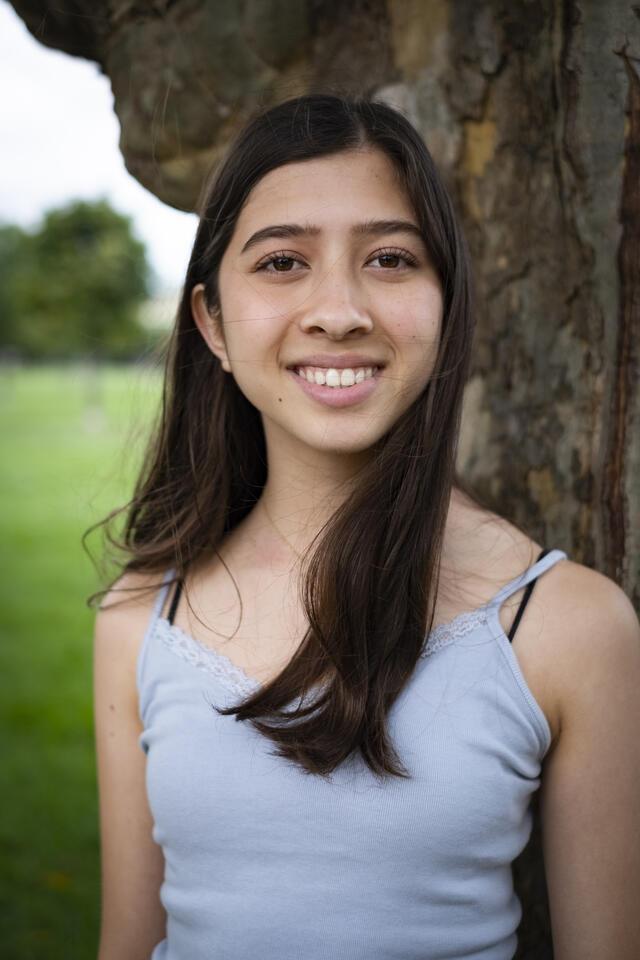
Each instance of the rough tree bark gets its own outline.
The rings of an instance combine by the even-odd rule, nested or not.
[[[640,398],[638,388],[640,337],[640,5],[620,0],[544,0],[514,4],[504,0],[210,0],[13,0],[13,5],[40,42],[98,62],[111,81],[122,132],[121,147],[128,170],[165,202],[186,210],[195,208],[203,177],[235,131],[256,107],[307,91],[360,92],[378,96],[402,108],[421,131],[454,194],[465,225],[475,263],[479,309],[474,364],[466,395],[459,466],[482,495],[501,513],[524,525],[538,540],[612,576],[640,606]],[[517,957],[542,960],[552,956],[537,810],[531,842],[513,867],[524,910]]]

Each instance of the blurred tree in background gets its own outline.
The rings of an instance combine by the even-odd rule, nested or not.
[[[26,244],[26,233],[20,228],[13,225],[0,225],[0,350],[4,350],[8,346],[17,345],[19,334],[19,325],[13,288],[17,273],[21,270],[21,261],[24,257]]]
[[[144,245],[133,235],[130,219],[114,210],[104,199],[92,202],[75,201],[61,208],[49,210],[36,231],[25,231],[13,225],[0,225],[0,351],[16,352],[26,360],[58,360],[76,358],[121,360],[134,358],[151,345],[152,337],[138,319],[139,309],[149,296],[150,270]]]

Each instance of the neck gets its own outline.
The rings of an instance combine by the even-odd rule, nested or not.
[[[304,553],[325,524],[348,497],[360,471],[372,456],[370,451],[346,454],[304,447],[287,437],[277,444],[267,442],[268,456],[268,477],[261,498],[247,519],[246,531],[255,545],[260,544],[261,553],[285,564],[297,561]]]
[[[268,478],[259,501],[232,538],[245,563],[251,566],[265,564],[275,571],[291,573],[299,566],[299,561],[326,523],[348,497],[359,474],[370,458],[372,450],[349,455],[303,446],[287,436],[274,438],[271,431],[267,430]],[[443,546],[443,568],[456,567],[458,553],[465,550],[469,505],[453,488]]]

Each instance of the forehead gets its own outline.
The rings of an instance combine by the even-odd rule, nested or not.
[[[270,171],[252,189],[239,215],[234,233],[234,239],[241,244],[251,231],[272,222],[305,221],[317,223],[327,229],[370,217],[393,219],[397,217],[416,219],[411,202],[399,180],[395,166],[381,150],[367,149],[340,153],[306,161],[287,164]]]

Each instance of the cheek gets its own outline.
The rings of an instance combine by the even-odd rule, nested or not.
[[[388,328],[396,343],[397,348],[405,361],[411,363],[413,358],[420,365],[438,349],[442,318],[442,301],[438,292],[429,292],[426,296],[424,292],[420,295],[408,296],[395,300],[386,313]]]
[[[287,321],[278,305],[277,296],[267,298],[242,274],[234,274],[230,277],[223,276],[221,270],[220,285],[220,295],[225,328],[225,338],[231,360],[250,355],[265,354],[273,345],[281,335]]]
[[[274,393],[274,375],[278,370],[280,347],[285,331],[282,319],[276,316],[266,317],[259,317],[247,311],[243,314],[236,313],[231,322],[227,321],[226,344],[231,367],[231,372],[240,390],[251,403],[259,409],[263,409],[267,397]]]
[[[243,297],[229,303],[224,312],[227,345],[231,363],[240,362],[244,359],[250,359],[255,363],[277,363],[278,346],[285,334],[288,326],[287,318],[272,304],[265,304],[263,299],[253,299]]]

